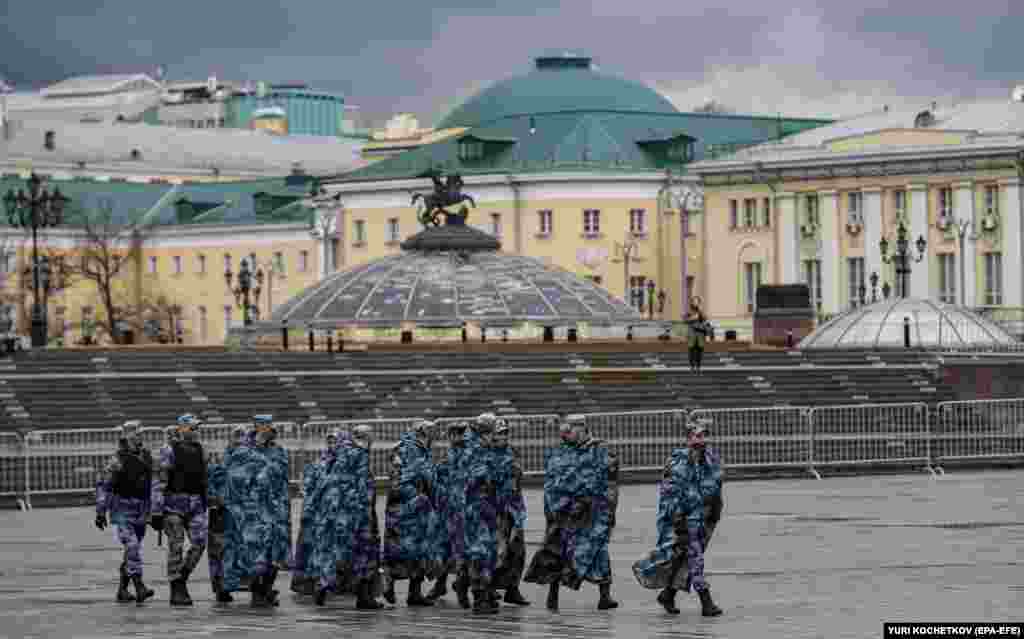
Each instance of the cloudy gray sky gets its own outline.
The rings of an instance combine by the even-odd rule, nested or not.
[[[1024,0],[630,0],[481,2],[396,0],[351,1],[311,0],[179,0],[156,2],[133,0],[6,0],[7,12],[0,24],[0,73],[19,89],[37,87],[75,74],[151,71],[163,64],[169,79],[203,79],[210,75],[236,80],[305,81],[318,88],[341,92],[375,121],[399,112],[412,112],[429,125],[459,101],[495,80],[528,71],[535,54],[561,48],[587,51],[604,71],[643,81],[663,92],[681,109],[690,109],[712,98],[741,112],[840,117],[881,107],[1005,95],[1024,78],[1020,60],[1020,34],[1024,32]]]

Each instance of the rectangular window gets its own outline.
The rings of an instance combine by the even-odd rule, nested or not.
[[[502,235],[501,214],[497,213],[490,213],[491,223],[491,235],[499,239]]]
[[[197,262],[196,266],[198,274],[206,274],[206,256],[201,254],[197,256]]]
[[[861,293],[862,287],[866,286],[865,273],[865,258],[861,257],[847,258],[848,272],[848,297],[850,307],[857,307],[861,302],[862,297]],[[868,302],[870,293],[864,288],[864,302]]]
[[[230,253],[227,253],[223,255],[223,260],[225,272],[232,271],[232,257]]]
[[[820,221],[819,217],[818,200],[817,193],[813,194],[809,194],[805,196],[805,216],[806,224],[813,226],[819,226]]]
[[[903,218],[906,214],[906,190],[895,190],[893,193],[893,205],[896,218]]]
[[[8,251],[2,252],[2,260],[0,260],[0,267],[3,273],[11,273],[15,270],[14,267],[14,260],[15,254]]]
[[[538,233],[542,235],[551,235],[553,226],[552,210],[542,210],[538,212]]]
[[[391,218],[387,220],[387,242],[398,242],[400,238],[399,218]]]
[[[638,310],[642,311],[644,303],[644,299],[646,283],[646,278],[643,276],[631,276],[629,285],[630,291],[630,304]]]
[[[298,268],[299,272],[307,272],[308,268],[308,261],[309,253],[306,249],[299,252],[299,257]]]
[[[178,275],[182,274],[182,256],[173,256],[174,274]]]
[[[284,255],[282,252],[275,252],[273,255],[273,269],[276,274],[283,276],[286,274],[286,263]]]
[[[735,199],[729,199],[730,207],[730,229],[736,229],[738,226],[738,201]]]
[[[849,224],[863,225],[862,193],[858,192],[851,192],[847,194],[848,206],[848,213],[847,220]]]
[[[952,195],[952,189],[948,187],[943,187],[938,190],[938,209],[937,213],[939,218],[952,218],[952,204],[953,200]]]
[[[950,304],[956,304],[956,276],[955,255],[950,253],[938,254],[939,272],[939,291],[940,301]]]
[[[985,211],[986,215],[994,215],[998,214],[998,186],[994,185],[987,185],[984,190],[985,196]]]
[[[984,257],[985,263],[985,305],[1002,305],[1002,300],[1003,284],[1002,255],[999,251],[992,253],[986,253]]]
[[[226,305],[223,307],[224,311],[225,340],[227,338],[229,330],[230,330],[232,323],[233,310],[231,306]]]
[[[749,229],[754,227],[756,224],[756,199],[752,198],[746,198],[744,201],[744,227]]]
[[[199,319],[200,341],[204,344],[208,338],[208,316],[206,306],[201,306],[198,309]]]
[[[763,226],[766,228],[771,228],[771,202],[770,198],[763,198],[762,202],[763,222]]]
[[[357,244],[362,244],[366,242],[366,235],[365,220],[355,220],[353,223],[353,241]]]
[[[762,284],[762,266],[760,262],[744,263],[744,291],[747,313],[753,313],[756,308],[756,296],[757,288]]]
[[[646,233],[645,216],[645,209],[632,209],[630,212],[630,232],[635,235],[642,235]]]
[[[596,235],[600,233],[600,210],[588,209],[583,211],[583,230],[585,235]]]
[[[810,290],[810,296],[812,304],[817,311],[821,313],[822,307],[822,285],[821,260],[804,260],[804,281],[808,286]]]
[[[156,274],[158,265],[158,258],[155,256],[149,256],[149,263],[148,272],[151,274]]]

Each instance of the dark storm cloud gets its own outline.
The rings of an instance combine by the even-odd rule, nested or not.
[[[240,80],[305,81],[319,88],[342,92],[365,112],[382,118],[405,110],[431,122],[462,99],[497,79],[528,71],[533,55],[553,49],[582,49],[594,57],[603,70],[641,80],[659,88],[684,110],[712,98],[745,112],[844,115],[894,103],[1008,93],[1010,86],[1024,79],[1017,62],[1018,36],[1024,24],[1019,0],[976,0],[970,3],[935,0],[790,1],[744,0],[594,0],[590,2],[440,2],[432,4],[389,0],[371,2],[191,0],[155,3],[134,1],[11,0],[0,28],[0,73],[20,88],[37,87],[77,74],[146,71],[164,65],[169,79],[220,77]]]

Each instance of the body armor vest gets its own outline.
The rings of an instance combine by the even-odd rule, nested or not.
[[[201,444],[194,442],[175,442],[173,446],[175,463],[169,473],[167,493],[175,494],[206,495],[207,470],[203,461],[203,450]]]
[[[139,452],[123,450],[117,453],[121,468],[116,474],[113,484],[113,493],[119,496],[128,498],[147,499],[149,495],[150,484],[152,476],[152,460],[148,452],[144,450]]]

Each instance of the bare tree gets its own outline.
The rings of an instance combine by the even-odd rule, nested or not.
[[[175,343],[178,337],[177,332],[178,320],[182,319],[183,309],[182,305],[173,302],[165,295],[161,294],[154,299],[143,300],[142,307],[143,311],[141,328],[145,328],[147,322],[155,322],[157,329],[154,337],[162,343]],[[165,320],[167,328],[165,332],[164,327]]]
[[[141,303],[133,305],[123,303],[123,292],[118,290],[118,279],[132,271],[132,265],[136,266],[136,280],[141,271],[141,249],[151,234],[154,226],[146,217],[122,223],[115,221],[112,202],[102,200],[96,212],[82,214],[82,237],[78,246],[79,262],[73,268],[81,278],[94,284],[105,311],[105,316],[99,324],[116,344],[124,343],[126,335],[120,330],[123,323],[137,325],[142,312]]]

